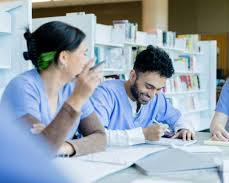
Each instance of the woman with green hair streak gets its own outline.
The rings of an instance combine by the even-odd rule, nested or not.
[[[80,30],[74,27],[59,21],[55,21],[44,24],[31,34],[28,29],[24,35],[27,42],[28,51],[24,53],[25,60],[31,60],[35,68],[29,71],[23,73],[14,78],[7,86],[2,97],[1,106],[7,107],[12,115],[12,120],[24,120],[30,125],[32,133],[38,133],[44,137],[58,154],[64,155],[77,156],[85,154],[104,150],[106,146],[106,138],[103,126],[100,123],[89,100],[93,91],[98,84],[100,79],[100,72],[98,69],[90,70],[94,60],[88,62],[86,58],[87,47],[84,42],[85,34]],[[81,138],[76,137],[79,133]]]

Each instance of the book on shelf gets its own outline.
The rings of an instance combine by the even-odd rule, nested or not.
[[[164,89],[162,90],[166,93],[178,92],[193,91],[200,90],[201,86],[200,85],[199,77],[196,73],[196,75],[183,75],[175,76],[171,78],[166,81],[166,85]]]
[[[176,33],[171,31],[163,31],[162,34],[162,42],[164,47],[168,47],[171,48],[175,46],[175,43]]]
[[[173,59],[173,63],[175,70],[179,70],[196,71],[197,69],[197,60],[195,55],[181,54],[183,55],[179,55]]]
[[[125,64],[125,54],[122,48],[110,47],[102,47],[96,46],[94,50],[96,61],[94,62],[98,63],[104,60],[106,61],[104,67],[105,69],[108,68],[112,70],[112,69],[117,70],[123,69],[123,68]]]
[[[129,42],[136,42],[136,36],[138,29],[138,24],[136,23],[132,23],[127,20],[114,20],[113,23],[113,28],[115,29],[119,29],[125,36],[125,40]]]
[[[198,43],[199,41],[199,35],[197,34],[185,34],[183,35],[178,35],[177,38],[181,38],[185,40],[186,44],[185,50],[188,50],[194,52],[200,52],[200,48]]]

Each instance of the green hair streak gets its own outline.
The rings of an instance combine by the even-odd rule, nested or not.
[[[56,51],[53,51],[49,52],[43,53],[39,56],[38,61],[38,70],[41,71],[42,71],[48,68],[50,64],[54,61],[56,55]]]

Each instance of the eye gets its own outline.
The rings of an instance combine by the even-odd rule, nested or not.
[[[145,84],[145,87],[148,89],[154,89],[156,88],[148,84]]]

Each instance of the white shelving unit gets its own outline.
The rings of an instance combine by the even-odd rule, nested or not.
[[[159,47],[165,50],[168,54],[173,56],[183,54],[195,56],[197,60],[198,69],[194,71],[186,70],[176,70],[174,75],[198,75],[200,80],[201,86],[200,90],[181,91],[177,91],[171,92],[166,94],[167,97],[171,96],[181,100],[180,101],[181,107],[178,108],[189,122],[193,124],[196,131],[201,130],[209,128],[210,122],[213,115],[216,103],[216,85],[215,87],[216,79],[216,41],[200,41],[199,43],[201,52],[194,52],[177,48],[163,47],[159,45],[153,45]],[[97,24],[95,16],[90,14],[88,15],[82,15],[72,14],[67,16],[57,17],[53,17],[37,19],[33,19],[33,29],[35,29],[42,24],[50,21],[57,20],[69,23],[81,29],[86,33],[87,37],[87,41],[90,52],[89,56],[93,57],[95,48],[98,47],[104,49],[103,57],[104,57],[107,63],[111,60],[107,60],[106,54],[113,54],[112,49],[123,50],[124,56],[126,58],[122,59],[122,54],[120,58],[116,58],[117,62],[111,66],[106,67],[103,69],[104,75],[121,74],[128,75],[133,63],[133,58],[131,58],[129,53],[133,48],[138,47],[145,47],[148,45],[143,42],[139,42],[135,43],[127,41],[121,41],[117,37],[117,31],[115,36],[112,36],[113,33],[112,26],[108,25]],[[188,111],[183,108],[182,103],[187,96],[197,96],[199,100],[200,104],[193,109]],[[109,53],[106,52],[108,49]]]
[[[10,13],[6,12],[0,12],[0,23],[1,21],[0,28],[0,34],[3,35],[1,34],[11,33],[11,17]]]
[[[0,2],[0,53],[1,57],[0,62],[0,98],[6,86],[11,79],[18,74],[25,71],[29,69],[29,62],[26,62],[23,57],[23,52],[26,51],[26,43],[24,37],[25,28],[31,26],[32,18],[32,4],[30,0],[17,0],[13,1],[9,0],[7,1]]]

